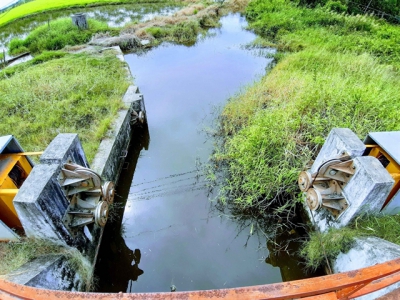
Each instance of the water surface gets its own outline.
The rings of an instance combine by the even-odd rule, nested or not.
[[[69,17],[76,13],[85,13],[88,18],[92,18],[106,23],[112,27],[122,27],[128,23],[137,22],[143,22],[151,19],[157,16],[161,16],[170,15],[177,11],[179,7],[168,4],[161,4],[138,4],[110,5],[94,7],[65,9],[57,11],[53,11],[24,18],[13,22],[1,28],[0,33],[0,51],[9,43],[9,41],[14,38],[25,38],[32,30],[41,25],[45,24],[49,21],[59,18]]]
[[[130,172],[123,173],[118,192],[121,202],[126,204],[123,214],[122,223],[111,229],[107,228],[100,252],[96,273],[99,278],[98,291],[107,292],[168,292],[171,285],[175,285],[178,291],[225,288],[278,282],[282,281],[281,269],[265,262],[271,262],[265,239],[249,236],[250,228],[241,229],[234,220],[214,208],[201,167],[207,162],[213,147],[212,142],[205,133],[205,128],[212,127],[212,112],[243,87],[253,82],[263,75],[272,60],[242,47],[255,39],[255,35],[244,29],[247,21],[238,14],[222,17],[222,27],[211,31],[210,35],[191,47],[167,44],[144,54],[130,54],[125,56],[134,77],[134,81],[144,96],[148,119],[148,129],[135,134],[133,138],[141,144],[129,153]],[[294,262],[292,268],[300,269]]]

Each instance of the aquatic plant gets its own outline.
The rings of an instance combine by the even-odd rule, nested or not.
[[[34,30],[23,40],[16,38],[11,40],[9,44],[9,53],[14,55],[28,51],[34,54],[47,50],[58,50],[63,48],[68,45],[71,46],[87,43],[93,35],[100,32],[116,33],[119,30],[109,28],[107,24],[91,19],[88,20],[88,30],[82,30],[73,24],[69,18],[62,18],[49,22],[48,24],[40,26]]]
[[[32,61],[13,67],[7,68],[0,72],[0,102],[3,108],[0,112],[0,117],[2,121],[0,125],[0,135],[14,134],[26,151],[44,150],[54,137],[59,133],[78,133],[89,162],[93,159],[101,140],[105,135],[118,110],[123,106],[121,99],[128,85],[126,74],[123,63],[118,60],[110,49],[102,53],[84,54],[67,54],[60,52],[44,53]],[[57,57],[59,59],[46,60]]]

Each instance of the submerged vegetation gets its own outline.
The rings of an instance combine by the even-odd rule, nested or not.
[[[26,238],[19,241],[4,243],[5,242],[0,243],[0,276],[5,275],[17,269],[29,261],[44,255],[49,256],[56,256],[61,255],[65,257],[72,268],[77,272],[88,290],[91,286],[91,278],[92,268],[89,262],[76,248],[68,247],[45,240]]]
[[[96,151],[101,140],[105,135],[118,110],[123,106],[121,99],[128,85],[126,74],[123,63],[118,60],[112,52],[106,51],[101,54],[97,53],[87,54],[68,54],[60,52],[46,52],[27,63],[13,67],[7,68],[0,72],[0,96],[3,108],[0,113],[1,122],[0,127],[0,135],[14,134],[26,151],[37,151],[44,150],[51,141],[58,133],[65,132],[78,133],[89,161],[93,159]]]

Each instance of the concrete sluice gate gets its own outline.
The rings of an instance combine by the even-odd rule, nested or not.
[[[348,128],[333,128],[324,145],[310,168],[299,175],[298,183],[301,190],[305,195],[305,207],[310,219],[322,233],[331,227],[338,228],[345,226],[359,216],[366,214],[376,214],[381,212],[385,214],[395,214],[400,207],[400,151],[398,147],[398,141],[400,141],[400,132],[370,132],[363,142]]]
[[[134,126],[147,126],[145,114],[144,100],[137,87],[130,85],[123,100],[127,108],[120,111],[113,127],[102,141],[91,168],[90,167],[77,134],[59,134],[42,153],[25,153],[15,137],[9,136],[0,137],[0,241],[17,241],[23,236],[42,239],[78,249],[94,268],[102,237],[104,227],[107,221],[109,210],[114,198],[114,185],[118,180],[132,136]],[[62,255],[52,255],[38,258],[26,264],[19,269],[5,276],[7,280],[17,283],[40,288],[80,291],[86,289],[85,282]],[[28,155],[40,155],[39,163],[35,165]]]

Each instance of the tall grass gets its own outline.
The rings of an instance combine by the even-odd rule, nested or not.
[[[10,41],[9,46],[9,53],[14,55],[28,51],[34,54],[47,50],[58,50],[63,48],[68,45],[71,46],[87,43],[95,33],[102,32],[117,32],[117,30],[109,28],[107,24],[91,19],[88,20],[88,30],[81,30],[71,22],[71,19],[67,18],[61,18],[44,25],[40,26],[34,30],[23,40],[16,38]]]
[[[123,63],[118,60],[113,53],[105,52],[101,54],[59,54],[60,59],[45,61],[54,57],[55,54],[44,54],[35,61],[11,69],[7,68],[0,73],[0,102],[2,106],[0,113],[0,135],[14,134],[26,151],[35,151],[44,150],[54,137],[59,133],[78,133],[89,161],[93,159],[100,142],[105,135],[118,110],[123,105],[121,99],[128,85],[126,74]]]
[[[255,208],[261,212],[276,203],[282,205],[294,202],[299,193],[296,182],[298,173],[310,159],[314,157],[333,127],[348,127],[362,139],[370,131],[400,130],[400,94],[398,90],[400,59],[400,28],[368,16],[351,16],[336,13],[322,8],[312,9],[301,7],[288,0],[253,0],[247,8],[246,14],[252,28],[265,39],[274,43],[279,50],[277,64],[271,72],[258,82],[230,100],[221,113],[219,133],[222,139],[211,159],[218,170],[224,169],[228,175],[222,185],[221,200],[234,202],[243,209]]]
[[[300,250],[300,254],[305,260],[307,268],[316,269],[320,266],[325,264],[325,253],[331,264],[340,253],[345,253],[349,251],[354,243],[356,237],[375,236],[393,243],[400,245],[400,215],[388,216],[390,215],[366,215],[358,218],[348,227],[337,229],[331,229],[327,232],[323,233],[314,232],[310,234],[310,239],[303,244]]]

